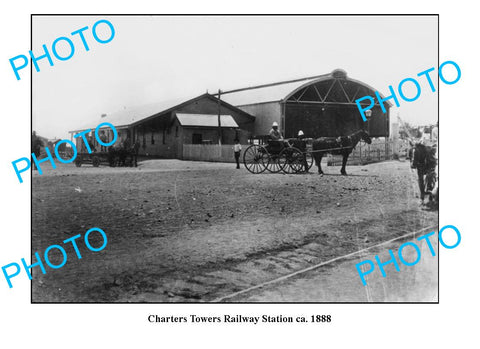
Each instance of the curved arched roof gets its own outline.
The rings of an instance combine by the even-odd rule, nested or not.
[[[221,95],[221,99],[235,106],[242,106],[272,102],[307,102],[344,103],[356,105],[355,100],[367,95],[375,97],[375,89],[366,83],[348,77],[345,71],[337,69],[331,73],[301,80],[288,81],[283,83],[264,85],[250,88],[242,89],[236,92],[229,93],[228,91]],[[387,100],[388,106],[392,105]],[[380,93],[381,98],[385,97]]]

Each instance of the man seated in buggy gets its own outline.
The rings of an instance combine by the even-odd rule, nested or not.
[[[272,128],[269,132],[269,138],[267,147],[267,151],[272,154],[278,154],[284,147],[284,139],[281,133],[278,129],[278,123],[273,121]]]
[[[302,157],[302,161],[304,168],[304,172],[308,173],[309,171],[309,166],[307,162],[306,154],[307,150],[307,141],[306,143],[304,132],[300,129],[297,135],[297,138],[291,139],[288,141],[289,145],[294,147],[298,149],[302,152],[303,156]]]

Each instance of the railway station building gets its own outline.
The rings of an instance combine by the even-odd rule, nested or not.
[[[168,101],[123,110],[102,116],[94,123],[69,132],[73,135],[91,128],[91,134],[87,136],[89,143],[100,149],[92,132],[96,126],[104,121],[114,125],[119,135],[118,145],[127,138],[132,142],[140,141],[139,155],[160,158],[168,158],[221,161],[232,161],[231,145],[237,137],[244,146],[256,139],[262,142],[266,141],[273,122],[277,122],[285,138],[294,138],[301,129],[307,138],[314,138],[326,136],[333,137],[348,135],[360,129],[366,129],[372,137],[389,137],[390,102],[383,103],[388,113],[383,112],[375,97],[375,89],[363,82],[350,78],[344,70],[336,69],[330,73],[311,77],[227,91],[214,95],[206,93],[192,99]],[[364,96],[372,96],[376,103],[367,122],[363,122],[355,100]],[[77,149],[84,149],[81,138],[76,138]],[[107,127],[108,142],[114,136]]]
[[[139,155],[162,158],[172,158],[183,159],[183,145],[198,144],[218,144],[220,139],[222,144],[233,144],[235,137],[245,144],[252,134],[254,126],[255,117],[246,112],[212,96],[207,93],[186,101],[177,100],[158,103],[133,108],[129,108],[110,114],[103,115],[97,121],[70,132],[73,142],[73,135],[88,129],[92,130],[90,134],[86,135],[88,142],[98,149],[100,148],[93,134],[96,126],[103,122],[108,122],[114,125],[118,133],[118,139],[116,144],[120,144],[129,137],[131,142],[140,141]],[[85,149],[81,138],[75,138],[77,149]],[[105,127],[108,142],[113,138],[113,132]]]

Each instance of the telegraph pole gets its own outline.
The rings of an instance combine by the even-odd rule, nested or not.
[[[221,120],[221,91],[219,88],[218,93],[218,142],[220,146],[222,143],[222,139]]]

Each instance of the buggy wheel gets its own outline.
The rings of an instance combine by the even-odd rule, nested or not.
[[[289,164],[288,149],[290,149],[291,148],[286,148],[282,150],[278,156],[279,161],[281,165],[281,169],[284,173],[289,174],[294,173],[294,172],[290,166]]]
[[[277,173],[281,172],[283,168],[285,163],[281,157],[280,154],[270,154],[268,157],[268,163],[266,164],[266,168],[269,172],[273,173]]]
[[[100,159],[96,156],[95,155],[92,159],[93,168],[94,167],[99,167],[100,163]]]
[[[269,155],[265,147],[258,145],[250,145],[245,151],[243,155],[243,160],[245,168],[250,172],[256,174],[264,172],[268,163],[268,159]]]
[[[82,163],[82,159],[78,157],[77,158],[75,161],[75,163],[76,167],[81,167]]]
[[[294,147],[289,147],[291,148],[286,148],[280,153],[280,157],[283,159],[284,163],[282,170],[286,173],[290,174],[302,172],[304,169],[304,164],[303,153],[298,149]]]
[[[314,160],[312,155],[311,152],[306,151],[308,152],[301,152],[301,154],[295,153],[294,158],[295,158],[294,165],[294,172],[297,173],[306,173],[313,165]]]

